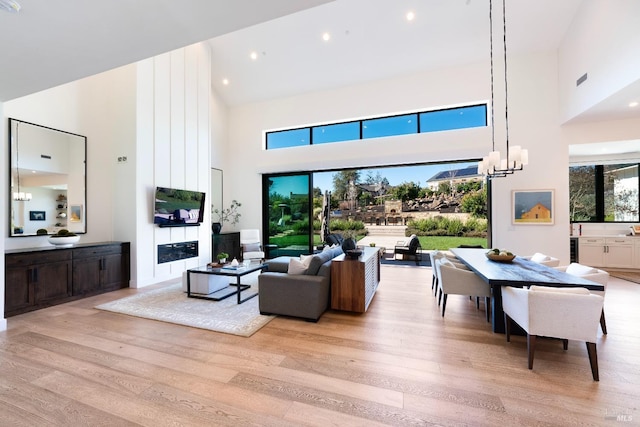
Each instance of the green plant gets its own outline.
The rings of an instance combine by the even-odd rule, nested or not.
[[[48,231],[46,229],[42,228],[40,229],[38,229],[36,233],[38,235],[47,235],[48,233]]]
[[[229,254],[224,252],[222,252],[218,254],[217,257],[218,260],[222,260],[228,258],[229,256]]]
[[[212,216],[216,215],[220,224],[225,224],[223,223],[229,222],[233,225],[238,224],[241,213],[237,211],[242,205],[238,201],[234,199],[228,208],[224,208],[220,209],[216,208],[214,210],[212,205]]]

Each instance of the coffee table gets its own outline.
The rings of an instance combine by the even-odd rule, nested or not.
[[[241,283],[241,277],[254,272],[263,270],[267,268],[267,264],[257,263],[251,264],[247,267],[241,265],[236,268],[212,267],[206,265],[187,270],[187,296],[190,298],[206,299],[216,301],[220,301],[233,295],[237,295],[237,304],[240,304],[258,295],[257,291],[244,298],[240,295],[242,291],[250,288],[252,286]],[[195,294],[191,292],[191,274],[196,274],[222,276],[235,277],[236,281],[221,289],[206,295],[202,294]]]

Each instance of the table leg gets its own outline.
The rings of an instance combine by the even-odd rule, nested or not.
[[[504,314],[502,303],[501,292],[501,285],[492,285],[491,309],[492,321],[492,329],[494,333],[505,333]]]

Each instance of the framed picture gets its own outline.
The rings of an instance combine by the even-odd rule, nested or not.
[[[71,205],[70,208],[70,216],[69,218],[71,222],[81,222],[82,220],[82,205]]]
[[[531,225],[554,225],[554,190],[513,190],[512,195],[512,223],[516,225],[524,224]]]
[[[46,212],[44,211],[29,211],[29,219],[32,221],[45,221],[46,219]]]

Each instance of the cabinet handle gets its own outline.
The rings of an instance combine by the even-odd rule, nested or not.
[[[29,269],[29,281],[32,283],[34,283],[38,281],[38,269],[36,268],[31,268],[33,269]]]
[[[105,260],[106,259],[102,258],[100,260],[100,270],[105,270]]]

